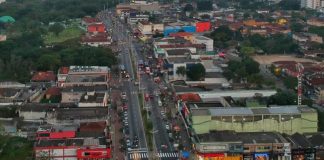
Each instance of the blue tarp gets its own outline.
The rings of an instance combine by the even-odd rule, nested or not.
[[[189,158],[190,156],[190,152],[186,151],[182,151],[182,157],[185,158]]]

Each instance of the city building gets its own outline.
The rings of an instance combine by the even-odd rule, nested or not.
[[[205,36],[194,36],[192,39],[192,43],[195,44],[204,44],[206,46],[206,50],[207,52],[212,51],[214,51],[214,43],[213,39],[209,38]]]
[[[55,84],[56,80],[56,76],[53,71],[41,71],[37,72],[33,75],[31,79],[31,83],[36,84],[47,84],[51,85]]]
[[[301,0],[301,8],[313,9],[317,9],[321,7],[323,7],[322,2],[322,0]]]
[[[81,97],[78,103],[78,106],[81,107],[107,107],[109,102],[108,99],[109,98],[107,93],[100,93],[92,92],[88,92],[81,96]]]
[[[58,72],[58,85],[59,87],[78,86],[85,86],[104,85],[108,85],[108,84],[110,77],[110,68],[103,66],[70,66],[69,68],[63,67],[60,68]]]
[[[308,25],[320,27],[324,26],[324,19],[320,18],[309,18],[308,20],[307,18],[307,23]]]
[[[92,33],[102,32],[100,33],[106,32],[106,28],[104,23],[100,22],[102,23],[98,23],[90,24],[87,26],[87,32]]]
[[[146,21],[141,21],[136,25],[138,25],[138,29],[141,34],[144,35],[151,35],[157,33],[163,33],[164,29],[164,24],[153,23]]]
[[[49,159],[67,159],[72,160],[85,159],[90,160],[107,159],[112,157],[111,154],[109,139],[104,133],[106,128],[105,125],[98,128],[92,132],[87,131],[83,131],[87,124],[80,124],[80,129],[74,125],[65,126],[67,125],[53,126],[41,126],[36,133],[36,141],[34,147],[34,154],[36,160]],[[97,132],[98,129],[102,129],[101,132]],[[91,123],[92,125],[96,125],[95,123]],[[97,124],[101,125],[101,122]]]
[[[134,25],[141,21],[148,21],[149,19],[149,15],[143,14],[130,14],[127,18],[126,16],[127,22],[128,23]]]
[[[117,5],[116,6],[116,11],[117,15],[119,15],[123,12],[122,11],[133,9],[134,9],[140,12],[150,12],[150,13],[158,11],[161,9],[161,5],[157,2],[138,1],[133,2],[135,3],[121,3]]]
[[[276,160],[283,159],[290,160],[291,153],[290,148],[291,150],[290,144],[284,137],[277,133],[273,132],[251,132],[241,133],[230,131],[210,131],[209,133],[194,135],[194,148],[197,153],[195,159],[202,160],[216,159],[231,160],[258,160],[260,159],[265,160],[269,160],[271,159]]]
[[[277,132],[289,134],[299,133],[316,132],[318,131],[318,119],[316,110],[305,106],[272,106],[274,107],[262,108],[244,108],[240,107],[224,108],[190,108],[190,117],[192,129],[195,134],[202,134],[210,132],[212,130],[232,130],[238,132]]]
[[[19,83],[15,82],[0,82],[0,106],[19,105],[23,104],[24,103],[29,102],[33,100],[42,92],[42,88],[40,87],[29,87],[24,84]]]
[[[103,46],[107,46],[111,44],[112,43],[112,39],[110,35],[108,33],[104,32],[99,32],[95,33],[87,33],[83,36],[81,38],[81,44],[83,45],[87,45],[95,47]]]

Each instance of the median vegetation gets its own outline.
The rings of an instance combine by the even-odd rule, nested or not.
[[[141,108],[141,112],[143,120],[144,128],[146,136],[146,137],[148,148],[151,152],[153,149],[153,126],[152,121],[150,121],[148,116],[149,116],[150,112],[149,114],[145,108],[144,103],[144,99],[143,94],[138,94],[138,96]]]

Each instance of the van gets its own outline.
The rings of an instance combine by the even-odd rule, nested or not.
[[[162,103],[160,99],[158,101],[158,106],[162,107]]]

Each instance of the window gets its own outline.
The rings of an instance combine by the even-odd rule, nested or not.
[[[249,147],[245,147],[243,148],[245,152],[246,151],[250,149]]]

